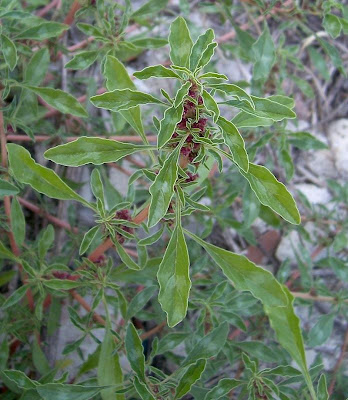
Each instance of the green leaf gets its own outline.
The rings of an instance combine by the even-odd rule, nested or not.
[[[209,84],[208,86],[214,89],[219,90],[227,94],[227,95],[235,97],[241,101],[245,100],[249,103],[251,108],[255,109],[254,101],[250,95],[237,85],[224,83],[219,83],[221,84]]]
[[[212,29],[208,29],[206,32],[198,37],[192,48],[191,55],[190,53],[189,67],[191,71],[194,71],[197,67],[202,55],[206,50],[208,46],[212,43],[215,37],[214,32]]]
[[[13,196],[19,193],[19,189],[17,187],[2,179],[0,179],[0,198],[2,198],[5,196]]]
[[[180,150],[178,146],[165,161],[161,169],[157,175],[149,190],[151,197],[151,202],[149,210],[148,222],[148,226],[151,227],[157,224],[167,213],[169,205],[174,193],[174,185],[177,179],[179,151]]]
[[[255,105],[255,114],[260,117],[273,119],[275,121],[281,121],[286,118],[292,119],[297,117],[294,111],[284,105],[269,99],[261,98],[255,96],[251,96],[252,99]]]
[[[159,230],[152,235],[149,236],[140,240],[139,239],[138,245],[142,246],[146,246],[151,245],[157,242],[161,237],[163,233],[164,227],[163,225]]]
[[[330,58],[336,68],[339,69],[344,76],[347,76],[347,74],[343,64],[342,58],[339,51],[332,45],[328,42],[324,40],[323,40],[318,37],[317,39],[320,44],[326,53]]]
[[[83,70],[87,68],[95,62],[98,56],[99,52],[97,51],[86,51],[76,54],[66,65],[65,63],[65,68],[67,68],[77,70]]]
[[[58,164],[76,167],[90,163],[97,165],[117,161],[126,156],[134,153],[138,151],[147,150],[154,148],[153,146],[143,145],[138,145],[120,142],[114,140],[108,139],[88,137],[82,137],[72,142],[57,146],[48,150],[44,153],[44,157]]]
[[[5,285],[12,280],[17,273],[15,270],[8,270],[10,271],[6,271],[0,272],[0,287],[4,285]],[[1,354],[0,356],[0,371],[1,369]],[[0,256],[1,258],[1,254],[0,252]]]
[[[334,40],[336,38],[340,35],[342,28],[342,26],[340,20],[336,15],[332,14],[328,13],[330,14],[326,14],[323,20],[323,26],[324,28]]]
[[[147,67],[140,71],[136,72],[133,74],[136,78],[144,80],[144,79],[148,79],[153,77],[156,78],[173,78],[180,79],[179,75],[178,75],[173,71],[171,69],[167,68],[162,65],[157,65],[153,66]]]
[[[182,103],[185,97],[188,93],[188,90],[191,85],[191,83],[192,82],[188,81],[184,83],[183,84],[179,89],[176,94],[173,105],[174,108],[178,108]]]
[[[255,193],[260,202],[264,205],[269,207],[287,221],[293,224],[300,224],[301,218],[295,202],[292,196],[283,184],[277,180],[271,172],[265,167],[250,163],[249,164],[249,171],[246,173],[241,171],[242,175],[248,180],[251,188]]]
[[[322,374],[318,382],[317,389],[317,399],[320,400],[329,400],[329,394],[327,389],[326,378],[324,374]]]
[[[164,46],[168,44],[168,40],[163,38],[157,37],[147,37],[145,38],[141,38],[132,40],[130,43],[138,47],[141,47],[146,49],[159,48]]]
[[[106,79],[106,88],[110,91],[117,89],[131,89],[135,90],[136,88],[133,82],[129,76],[127,71],[123,64],[116,58],[109,55],[106,58],[106,60],[103,73]],[[131,126],[140,136],[145,144],[149,144],[148,143],[143,127],[141,115],[141,111],[139,106],[126,110],[120,111],[121,116],[126,119],[126,120]]]
[[[245,226],[246,227],[250,227],[251,225],[259,215],[260,207],[260,203],[251,189],[250,186],[247,186],[244,191],[243,198],[243,222]]]
[[[17,63],[17,50],[15,45],[13,41],[3,34],[1,36],[2,46],[2,50],[5,61],[11,71],[14,69]]]
[[[4,370],[3,372],[6,377],[12,381],[16,383],[17,386],[26,390],[33,389],[35,389],[39,383],[28,378],[22,371],[16,370]]]
[[[92,172],[90,181],[91,187],[92,192],[96,199],[101,201],[103,205],[105,201],[104,198],[104,190],[102,181],[101,176],[97,168],[95,168]]]
[[[51,279],[49,280],[44,280],[43,283],[45,286],[51,289],[58,290],[70,290],[81,286],[83,284],[80,282],[64,279]]]
[[[180,366],[183,367],[194,363],[200,359],[208,359],[211,357],[217,356],[220,351],[224,346],[227,339],[227,336],[229,331],[229,327],[227,322],[223,322],[201,339],[193,348],[189,353],[186,358]]]
[[[137,331],[132,323],[130,323],[127,328],[125,339],[125,346],[128,360],[129,360],[132,370],[134,371],[141,381],[145,382],[145,360],[144,351],[141,340],[137,332]]]
[[[10,166],[14,176],[19,182],[31,185],[36,191],[44,194],[49,197],[62,200],[76,200],[88,206],[90,204],[73,191],[70,187],[66,185],[54,171],[38,164],[34,161],[27,150],[21,146],[14,144],[8,144],[7,146]]]
[[[177,17],[172,23],[170,27],[169,41],[170,47],[170,58],[173,64],[183,67],[189,67],[189,61],[192,47],[193,43],[185,20],[181,17]]]
[[[84,23],[77,23],[77,25],[76,25],[79,30],[89,36],[94,36],[94,37],[99,39],[105,41],[105,36],[101,30],[100,30],[95,26],[90,24]]]
[[[32,86],[25,86],[25,87],[39,96],[52,107],[65,114],[70,114],[79,117],[89,117],[86,111],[80,103],[71,95],[59,89],[47,88],[43,88]]]
[[[191,390],[192,385],[193,385],[200,379],[202,374],[204,371],[206,364],[206,359],[199,359],[196,363],[189,366],[180,380],[176,389],[175,395],[174,399],[179,399],[183,397],[187,393]]]
[[[128,307],[126,319],[128,320],[138,313],[140,311],[141,311],[151,298],[154,294],[158,287],[154,286],[149,286],[135,295],[135,296],[130,302]]]
[[[252,46],[252,50],[255,62],[253,70],[253,80],[267,79],[276,59],[275,54],[275,47],[267,25],[265,25],[263,32],[256,42]]]
[[[55,232],[53,227],[50,223],[46,228],[46,229],[42,231],[42,235],[41,236],[38,243],[38,251],[39,257],[40,259],[44,259],[48,251],[52,245],[54,241],[55,236]]]
[[[129,268],[133,270],[139,270],[141,269],[139,265],[134,262],[133,260],[127,253],[124,249],[122,245],[116,240],[118,239],[113,239],[114,247],[115,245],[118,254],[121,259],[122,262]]]
[[[220,111],[218,106],[214,99],[210,94],[210,93],[205,90],[203,90],[202,96],[205,108],[213,114],[213,119],[215,123],[217,122],[220,115]]]
[[[19,261],[15,255],[5,247],[3,243],[0,240],[0,259],[3,259],[1,258],[12,260],[17,262],[18,261]]]
[[[210,61],[214,54],[215,50],[216,46],[217,48],[217,43],[215,42],[211,43],[210,43],[207,48],[203,53],[198,63],[197,68],[202,68],[206,66]]]
[[[308,346],[313,347],[319,346],[326,342],[331,335],[332,334],[333,326],[335,318],[335,313],[331,313],[326,315],[322,315],[317,322],[310,331],[308,337]]]
[[[94,226],[94,227],[89,230],[89,231],[85,233],[79,249],[79,254],[81,255],[88,251],[89,248],[96,236],[99,230],[99,226]]]
[[[224,396],[228,395],[229,392],[236,387],[242,384],[243,382],[238,380],[225,378],[220,380],[219,380],[218,384],[205,395],[204,400],[217,400],[223,397]]]
[[[308,150],[312,149],[316,150],[323,149],[327,149],[328,147],[327,145],[316,138],[311,134],[308,132],[294,132],[288,134],[287,139],[288,143],[302,150]]]
[[[139,17],[141,17],[154,14],[161,10],[167,6],[168,0],[150,0],[143,5],[137,10],[132,14],[132,18]]]
[[[171,138],[175,130],[177,125],[180,121],[182,117],[182,112],[183,108],[182,104],[175,108],[174,106],[173,106],[165,110],[163,119],[160,122],[160,127],[157,140],[159,149],[163,147]]]
[[[267,307],[287,306],[288,300],[281,286],[270,272],[256,265],[245,257],[210,244],[202,240],[191,232],[184,231],[191,237],[202,246],[221,269],[226,276],[233,284],[237,290],[246,291],[250,291],[255,297],[263,302]]]
[[[188,300],[191,284],[189,273],[189,266],[190,264],[188,251],[185,239],[180,222],[178,220],[177,225],[173,232],[162,261],[159,267],[157,276],[160,288],[158,299],[162,308],[167,314],[168,326],[173,327],[183,320],[186,316],[188,304]]]
[[[28,39],[40,41],[51,38],[57,37],[66,30],[70,28],[68,25],[50,21],[51,22],[44,22],[36,26],[27,29],[16,36],[16,39]]]
[[[25,230],[26,226],[25,223],[25,219],[21,206],[18,201],[16,197],[14,197],[11,204],[11,228],[16,242],[18,246],[22,246],[23,243],[25,239]]]
[[[231,152],[232,155],[235,162],[243,171],[247,172],[249,168],[249,162],[248,155],[245,148],[245,144],[243,139],[238,130],[233,123],[229,121],[222,117],[219,117],[217,124],[222,129],[224,139]]]
[[[269,318],[272,327],[276,333],[279,342],[290,354],[300,367],[312,396],[314,400],[316,398],[310,376],[307,368],[303,340],[300,327],[299,319],[294,312],[293,305],[294,298],[285,286],[281,286],[270,272],[256,265],[245,257],[220,248],[204,241],[192,233],[185,230],[185,232],[204,248],[212,258],[217,265],[221,268],[226,277],[232,281],[237,290],[246,290],[251,292],[253,296],[257,298],[263,303],[265,311]]]
[[[238,128],[249,127],[257,127],[270,126],[275,122],[271,119],[269,119],[261,117],[256,116],[243,111],[241,111],[233,118],[231,122]]]
[[[25,286],[22,286],[15,291],[7,298],[3,304],[2,303],[1,309],[4,310],[16,304],[23,298],[26,293],[28,289],[28,285],[23,285]]]
[[[24,79],[26,83],[37,86],[40,85],[46,75],[50,60],[50,55],[47,47],[41,49],[34,53],[34,54],[30,60],[24,71]]]
[[[281,95],[270,95],[272,96],[268,96],[267,99],[283,105],[291,109],[293,109],[295,106],[295,102],[293,98],[287,96]]]
[[[98,384],[102,386],[113,385],[118,385],[122,384],[123,380],[123,376],[118,354],[115,350],[115,343],[109,327],[107,327],[105,333],[104,339],[101,345],[98,364],[97,372]],[[124,395],[115,395],[115,389],[111,387],[111,388],[101,390],[101,396],[103,400],[124,400]]]
[[[92,386],[86,386],[69,384],[49,383],[43,385],[37,386],[36,389],[40,396],[45,400],[87,400],[91,399],[99,393],[104,387]]]
[[[161,354],[167,352],[167,351],[171,351],[181,343],[187,338],[188,338],[190,334],[181,332],[177,333],[170,333],[160,339],[157,351],[157,354]]]
[[[110,92],[106,92],[100,95],[97,95],[90,98],[92,104],[99,108],[101,108],[113,111],[118,111],[127,110],[142,104],[165,104],[160,100],[156,98],[151,95],[141,92],[129,89],[117,89]]]
[[[135,376],[134,379],[134,385],[137,392],[141,398],[143,400],[155,400],[155,398],[153,397],[146,384],[142,382]]]

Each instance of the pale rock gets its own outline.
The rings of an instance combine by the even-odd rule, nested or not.
[[[340,119],[330,124],[329,129],[329,136],[330,146],[333,153],[335,165],[340,175],[347,177],[348,175],[348,119]]]
[[[328,205],[331,199],[331,195],[329,191],[325,188],[323,187],[319,187],[313,184],[306,183],[296,184],[296,189],[302,192],[307,198],[310,203],[315,205],[320,204]]]

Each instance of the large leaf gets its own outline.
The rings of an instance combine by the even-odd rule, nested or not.
[[[175,399],[181,399],[185,394],[189,392],[193,384],[199,380],[201,376],[204,371],[206,364],[206,359],[199,359],[196,363],[189,366],[180,380],[176,389]]]
[[[295,202],[292,196],[284,185],[276,179],[272,173],[265,167],[250,163],[249,164],[249,171],[246,173],[242,171],[241,172],[245,178],[249,181],[250,186],[261,203],[269,207],[290,223],[297,224],[301,223],[301,218]]]
[[[91,101],[96,107],[105,109],[113,111],[118,111],[127,110],[131,108],[136,107],[143,104],[164,104],[163,102],[156,98],[151,95],[141,92],[129,89],[117,89],[110,92],[106,92],[102,94],[91,97]]]
[[[228,395],[229,392],[236,387],[242,384],[244,382],[237,380],[224,378],[226,379],[221,379],[215,387],[208,392],[204,398],[204,400],[217,400],[224,396]]]
[[[47,39],[58,36],[70,27],[68,25],[50,21],[51,22],[43,22],[43,23],[27,29],[23,31],[16,36],[16,39],[28,39],[41,41]]]
[[[62,180],[53,170],[42,166],[35,162],[28,151],[21,146],[14,144],[8,144],[7,146],[11,170],[14,176],[19,182],[31,185],[36,191],[44,194],[49,197],[62,200],[75,200],[89,206],[89,203],[76,193],[67,185]]]
[[[35,86],[40,85],[46,75],[50,60],[50,55],[48,49],[45,47],[35,52],[25,69],[24,74],[25,72],[25,82]]]
[[[286,287],[281,285],[270,272],[254,264],[244,256],[236,254],[208,243],[198,237],[190,232],[184,231],[205,249],[215,262],[222,270],[226,277],[232,281],[236,289],[249,291],[262,302],[266,313],[281,345],[288,351],[300,367],[313,397],[315,399],[314,389],[309,375],[307,367],[303,341],[299,320],[294,311],[293,306],[293,297]]]
[[[173,64],[183,67],[189,67],[189,60],[193,43],[186,22],[183,17],[177,17],[172,23],[170,29],[169,39],[170,49],[170,58]]]
[[[44,400],[87,400],[91,399],[101,391],[104,387],[90,386],[86,386],[69,384],[50,383],[42,385],[36,387],[37,391]]]
[[[138,151],[153,149],[153,146],[143,145],[138,145],[120,142],[110,139],[87,137],[82,137],[69,143],[57,146],[48,150],[44,153],[44,157],[58,164],[75,167],[91,163],[95,165],[117,161],[126,156],[134,153]]]
[[[59,89],[47,88],[43,88],[32,86],[25,86],[25,87],[39,96],[46,102],[51,106],[56,109],[65,114],[69,114],[74,115],[80,117],[88,117],[87,113],[83,106],[71,95]]]
[[[106,60],[103,73],[106,79],[106,88],[111,91],[118,89],[130,89],[135,90],[136,88],[133,82],[129,76],[127,71],[124,65],[116,58],[112,56],[108,55],[106,58]],[[143,127],[140,107],[137,106],[127,110],[120,111],[120,113],[132,127],[140,136],[147,145],[148,143]]]
[[[185,318],[187,312],[189,292],[191,287],[191,283],[189,275],[189,264],[190,266],[188,251],[180,221],[179,220],[173,232],[157,274],[160,290],[158,299],[163,309],[167,314],[168,325],[171,327],[175,326]]]
[[[151,197],[151,202],[149,210],[148,225],[150,227],[155,225],[164,217],[168,210],[169,205],[174,193],[174,187],[177,177],[178,168],[179,146],[178,146],[165,161],[161,169],[157,175],[149,190]]]
[[[251,96],[241,88],[239,86],[232,84],[222,83],[218,83],[220,84],[209,84],[208,86],[221,91],[223,92],[229,96],[235,97],[242,101],[243,100],[247,101],[254,110],[255,107],[254,102]]]
[[[123,380],[123,376],[122,371],[119,360],[118,354],[115,350],[115,343],[109,327],[107,327],[106,330],[103,342],[102,341],[99,357],[97,373],[98,381],[98,385],[118,385],[122,384]],[[115,389],[111,387],[107,389],[102,389],[101,396],[103,400],[124,400],[124,395],[115,395]]]
[[[238,130],[233,123],[229,121],[222,117],[219,117],[217,123],[222,130],[225,141],[230,150],[232,155],[235,162],[243,171],[247,172],[249,168],[249,162],[248,155],[245,148],[245,144],[243,139]]]

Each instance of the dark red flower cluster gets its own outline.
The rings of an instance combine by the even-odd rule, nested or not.
[[[187,183],[195,181],[199,176],[198,174],[194,174],[189,171],[187,172],[186,172],[188,176],[188,178],[186,178],[185,182],[187,182]]]
[[[76,275],[72,275],[68,272],[64,271],[54,271],[52,274],[55,278],[60,279],[65,279],[69,280],[74,281],[78,279],[78,276]]]
[[[189,119],[196,119],[197,115],[197,108],[196,104],[189,100],[186,100],[184,103],[183,112],[181,121],[177,125],[177,129],[181,130],[186,131],[188,130],[187,123]],[[187,138],[185,143],[181,150],[181,155],[188,158],[188,160],[190,163],[196,158],[201,144],[193,142],[193,137],[190,133]],[[199,91],[198,85],[193,82],[189,90],[189,96],[196,100],[199,106],[203,104],[203,99]],[[207,119],[201,116],[196,122],[192,123],[191,128],[200,129],[199,135],[203,136],[205,132],[207,123]],[[178,137],[178,132],[173,132],[172,138]]]
[[[116,212],[115,217],[117,219],[121,219],[129,221],[131,221],[131,217],[130,212],[128,209],[124,209]],[[128,233],[132,234],[134,233],[134,229],[130,227],[123,225],[121,225],[120,228],[124,231]],[[117,239],[121,244],[124,243],[125,239],[121,234],[117,233],[116,235]]]

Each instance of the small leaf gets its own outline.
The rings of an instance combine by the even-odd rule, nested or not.
[[[155,398],[153,397],[146,384],[142,382],[135,376],[134,379],[134,385],[137,392],[138,393],[142,400],[155,400]]]
[[[44,154],[45,158],[55,162],[55,163],[67,166],[72,166],[76,167],[90,163],[97,165],[117,161],[126,156],[134,153],[138,151],[147,150],[154,148],[153,146],[143,145],[138,145],[120,142],[114,140],[101,138],[89,137],[81,137],[76,140],[69,143],[57,146],[48,150]]]
[[[173,327],[183,320],[186,316],[188,304],[188,300],[191,284],[189,273],[189,264],[190,266],[188,251],[181,225],[182,224],[178,223],[173,232],[162,261],[159,267],[157,276],[160,288],[158,299],[162,308],[167,314],[168,326]]]
[[[340,35],[342,28],[342,26],[340,20],[336,15],[328,13],[329,14],[326,14],[323,20],[323,26],[325,29],[333,39],[335,39]]]
[[[218,120],[220,115],[220,111],[218,106],[214,99],[210,94],[210,93],[205,90],[203,90],[202,96],[205,108],[209,111],[212,112],[214,121],[216,123]]]
[[[230,150],[232,155],[235,162],[243,171],[247,172],[249,169],[249,162],[248,155],[245,148],[245,144],[243,139],[238,130],[233,123],[229,121],[222,117],[219,117],[217,123],[222,130],[225,141]]]
[[[217,400],[223,397],[224,396],[228,395],[229,392],[236,387],[237,387],[243,383],[243,382],[238,380],[225,378],[220,380],[219,380],[218,384],[205,395],[204,400]]]
[[[49,49],[45,47],[35,52],[24,71],[25,75],[24,79],[26,83],[37,86],[40,85],[46,75],[50,60],[50,55],[48,50]]]
[[[1,35],[2,45],[2,50],[4,58],[7,64],[11,71],[14,69],[17,63],[17,50],[15,45],[13,41],[3,34]]]
[[[175,130],[177,125],[180,121],[182,117],[182,112],[183,108],[182,104],[176,108],[173,106],[165,110],[164,116],[160,123],[160,127],[158,135],[158,149],[162,148],[171,138]]]
[[[51,289],[58,290],[70,290],[81,286],[83,284],[80,282],[64,279],[49,279],[51,280],[47,280],[43,281],[43,284],[47,287]]]
[[[122,245],[119,243],[117,239],[113,239],[114,247],[115,245],[118,254],[121,259],[122,262],[129,268],[133,270],[139,270],[141,269],[139,265],[134,262],[133,260],[127,253],[124,249]]]
[[[16,370],[4,370],[3,372],[6,377],[12,381],[16,383],[17,386],[23,389],[27,390],[31,389],[35,389],[39,383],[36,381],[34,381],[27,377],[22,371]]]
[[[144,38],[142,38],[131,40],[133,41],[129,42],[135,46],[140,47],[147,49],[153,49],[162,47],[168,44],[168,40],[163,38],[157,37],[148,37]]]
[[[214,31],[212,29],[208,29],[205,33],[199,36],[193,46],[192,49],[190,56],[189,65],[191,71],[194,71],[196,69],[202,55],[210,44],[212,43],[215,37],[214,35]]]
[[[18,246],[22,246],[23,243],[25,239],[25,230],[26,226],[25,223],[25,219],[21,206],[18,201],[16,197],[14,197],[11,204],[11,228],[16,242]]]
[[[132,14],[132,18],[138,17],[142,17],[156,13],[161,10],[167,6],[168,0],[149,0],[137,10]]]
[[[141,92],[129,89],[115,89],[115,90],[91,97],[90,99],[93,105],[97,107],[113,111],[118,111],[127,110],[131,108],[136,107],[143,104],[165,104],[160,100],[156,98],[151,95]]]
[[[252,45],[252,49],[255,62],[253,70],[253,79],[258,80],[263,79],[263,80],[267,79],[276,59],[275,54],[275,47],[267,25],[265,25],[263,32],[256,42]]]
[[[224,346],[226,341],[229,330],[228,324],[225,322],[223,322],[213,330],[201,339],[193,348],[189,353],[186,358],[181,365],[181,367],[189,365],[194,363],[200,359],[208,359],[211,357],[217,356],[220,351]]]
[[[248,173],[241,171],[243,175],[249,182],[251,188],[255,193],[260,202],[264,205],[269,207],[287,221],[293,224],[298,224],[301,222],[301,218],[295,202],[292,196],[283,184],[277,180],[271,172],[265,167],[250,163]]]
[[[323,149],[327,149],[328,147],[327,145],[316,138],[311,134],[308,132],[304,132],[300,131],[302,132],[297,132],[289,133],[287,136],[287,141],[292,145],[302,150],[308,150],[312,149],[316,150]]]
[[[25,286],[22,286],[15,291],[7,298],[3,304],[2,303],[1,309],[4,310],[16,304],[23,298],[26,293],[28,289],[28,285],[23,285]]]
[[[41,232],[41,236],[38,243],[38,251],[39,257],[40,259],[44,259],[48,251],[51,247],[54,241],[55,236],[55,232],[53,227],[50,223],[46,228],[46,229]]]
[[[176,94],[173,105],[174,108],[178,108],[179,106],[183,101],[185,97],[188,93],[188,90],[191,85],[191,81],[187,81],[180,87]]]
[[[17,187],[2,179],[0,179],[0,198],[2,198],[5,196],[13,196],[19,193],[19,189]]]
[[[161,228],[152,235],[147,237],[140,240],[139,239],[138,245],[145,246],[151,245],[157,242],[161,237],[163,233],[164,227],[163,225]]]
[[[59,23],[50,21],[51,22],[44,22],[36,26],[27,29],[16,36],[16,39],[28,39],[42,41],[50,38],[57,37],[66,30],[69,29],[69,25]]]
[[[326,378],[324,374],[322,374],[319,379],[317,389],[317,399],[320,400],[329,400],[329,395],[326,382]]]
[[[165,161],[161,169],[150,187],[149,191],[151,195],[151,202],[149,210],[148,226],[151,227],[157,224],[167,213],[169,205],[174,193],[174,185],[177,179],[179,150],[178,146]]]
[[[89,230],[89,231],[85,233],[82,241],[80,246],[79,253],[81,255],[88,251],[89,248],[96,236],[98,232],[99,228],[99,226],[94,226],[94,227]]]
[[[197,68],[204,68],[210,61],[214,54],[215,50],[216,46],[217,48],[217,43],[213,42],[212,44],[211,42],[203,53],[198,63]]]
[[[154,294],[158,287],[154,286],[149,286],[135,295],[135,296],[130,302],[128,307],[126,319],[128,320],[138,313],[140,311],[141,311],[151,298]]]
[[[144,79],[148,79],[153,77],[156,78],[173,78],[180,79],[179,75],[178,75],[173,71],[171,69],[167,68],[162,65],[157,65],[153,66],[147,67],[140,71],[136,72],[133,74],[136,78],[144,80]]]
[[[199,359],[196,363],[189,366],[180,380],[176,389],[175,395],[174,399],[179,399],[183,397],[187,393],[191,390],[192,385],[193,385],[200,379],[202,374],[204,371],[206,364],[206,359]]]
[[[269,119],[261,117],[256,116],[243,111],[241,111],[233,118],[231,122],[238,128],[249,127],[257,127],[270,126],[275,122],[271,119]]]
[[[332,333],[335,316],[335,314],[331,313],[326,315],[321,316],[317,322],[310,331],[308,337],[308,346],[313,347],[319,346],[326,342]]]
[[[65,63],[65,68],[67,68],[77,70],[83,70],[87,68],[95,62],[98,56],[98,51],[85,51],[77,54],[66,64]]]
[[[177,17],[172,23],[170,27],[169,41],[170,47],[170,58],[173,64],[183,67],[189,67],[189,60],[193,43],[185,20],[181,17]]]
[[[219,90],[230,96],[236,97],[238,99],[242,101],[243,100],[247,101],[250,105],[250,106],[253,110],[255,107],[254,102],[251,96],[241,88],[237,85],[224,83],[219,83],[221,84],[209,84],[208,86],[214,89]]]
[[[137,331],[132,323],[130,323],[127,328],[125,340],[125,345],[127,356],[133,371],[134,371],[141,381],[145,382],[145,361],[144,350],[142,345],[141,340],[137,332]]]
[[[92,192],[96,199],[101,201],[103,205],[104,203],[104,191],[103,184],[101,179],[101,175],[96,167],[92,172],[91,177],[91,181],[90,179]]]
[[[43,88],[32,86],[25,86],[25,87],[39,96],[52,107],[65,114],[70,114],[79,117],[89,117],[86,111],[80,103],[71,95],[59,89],[47,88]]]

